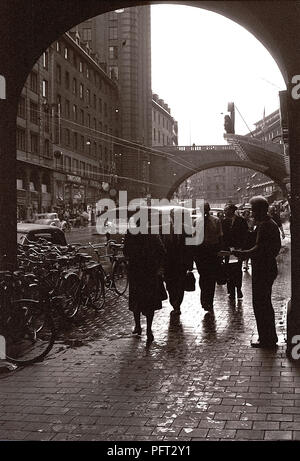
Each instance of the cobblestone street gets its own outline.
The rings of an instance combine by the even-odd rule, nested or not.
[[[285,303],[290,294],[289,251],[286,246],[278,260],[280,273],[273,288],[273,296],[280,347],[276,352],[252,349],[249,343],[256,331],[251,302],[251,273],[244,273],[243,289],[244,299],[235,304],[229,303],[225,286],[218,286],[216,291],[214,315],[202,311],[199,304],[199,286],[195,292],[186,293],[180,318],[176,319],[170,316],[171,308],[167,300],[162,310],[156,313],[153,324],[154,342],[146,348],[145,327],[141,338],[132,336],[132,317],[127,306],[127,299],[110,294],[104,309],[96,318],[93,311],[83,323],[72,326],[67,333],[61,334],[55,347],[43,363],[10,372],[2,369],[0,376],[0,440],[71,440],[130,441],[149,440],[153,441],[174,440],[182,441],[205,440],[300,440],[300,367],[285,357]]]

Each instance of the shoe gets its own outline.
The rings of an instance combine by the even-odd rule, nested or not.
[[[242,299],[243,298],[243,294],[241,290],[238,290],[237,293],[237,297],[238,299]]]
[[[204,305],[206,306],[202,306],[205,311],[209,311],[209,312],[213,311],[213,306],[211,305]]]
[[[256,348],[273,349],[277,349],[278,347],[279,346],[275,343],[262,343],[259,341],[255,342],[251,342],[251,347]]]
[[[132,330],[132,334],[136,334],[136,335],[140,336],[142,332],[142,328],[140,327],[135,327],[133,331]]]

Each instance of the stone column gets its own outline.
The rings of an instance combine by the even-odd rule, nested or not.
[[[287,91],[289,141],[290,163],[291,195],[290,203],[291,205],[291,271],[292,293],[291,302],[288,314],[287,325],[287,353],[290,354],[292,350],[296,335],[300,335],[300,286],[299,282],[300,278],[300,189],[300,84],[298,92],[295,91],[295,86],[291,83]],[[293,77],[291,75],[290,83]]]

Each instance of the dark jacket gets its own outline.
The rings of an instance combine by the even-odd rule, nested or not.
[[[158,273],[160,268],[162,268],[165,256],[165,250],[159,235],[147,235],[139,234],[135,235],[127,233],[125,237],[124,246],[124,255],[128,258],[129,264],[129,309],[134,312],[141,312],[145,315],[153,311],[162,307],[162,278]]]
[[[225,217],[222,222],[223,238],[224,248],[227,249],[233,247],[239,249],[245,249],[247,244],[248,232],[248,225],[246,220],[242,217],[235,215],[233,223],[231,219]]]

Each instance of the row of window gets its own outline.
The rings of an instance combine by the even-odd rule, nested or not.
[[[104,173],[109,173],[110,171],[109,166],[100,167],[78,160],[64,154],[57,165],[64,169],[66,173],[70,173],[72,174],[79,175],[88,179],[102,180],[101,176]]]
[[[161,141],[163,145],[171,145],[169,136],[165,136],[165,134],[160,134],[162,133],[154,128],[153,129],[153,141],[156,142],[161,143]],[[166,140],[166,144],[165,142]]]
[[[31,100],[29,100],[29,119],[32,124],[39,125],[42,121],[45,132],[50,133],[50,114],[45,105],[43,113],[40,110],[38,104]],[[17,116],[21,118],[26,119],[26,98],[22,95],[19,100]]]
[[[47,157],[51,157],[50,143],[49,139],[44,139],[43,146],[40,146],[40,139],[38,134],[34,132],[29,132],[29,137],[27,140],[25,129],[17,128],[16,138],[17,150],[26,152],[27,151],[32,153],[37,154],[43,155]],[[42,148],[42,153],[41,151]]]
[[[81,60],[75,50],[70,49],[67,45],[59,41],[56,44],[56,51],[64,57],[64,59],[71,63],[76,70],[78,71],[93,84],[96,86],[99,91],[103,91],[105,94],[110,92],[110,86],[106,84],[101,75],[96,71],[89,67],[87,63]],[[57,82],[61,81],[61,69],[57,68]]]
[[[105,163],[111,162],[113,161],[112,152],[105,145],[103,150],[103,143],[92,141],[88,138],[74,131],[74,132],[66,128],[63,132],[63,143],[66,147],[71,148],[75,151],[84,154],[97,158]]]
[[[170,131],[172,130],[172,123],[158,111],[157,111],[153,109],[152,113],[153,115],[153,121],[155,122],[157,121],[160,126],[161,124],[163,128],[165,128]]]
[[[81,125],[91,126],[89,121],[91,120],[91,115],[87,113],[86,124],[84,115],[85,113],[83,109],[78,109],[78,105],[74,104],[72,106],[72,117],[73,121],[80,121]],[[67,118],[71,119],[71,104],[69,100],[65,99],[63,107],[62,102],[62,98],[60,94],[57,94],[57,103],[60,107],[60,114],[65,116]],[[99,112],[104,114],[104,117],[108,117],[108,110],[107,103],[103,102],[101,98],[98,98],[98,104]],[[117,112],[113,112],[113,109],[111,109],[111,114],[117,114]],[[96,109],[96,99],[94,99],[94,106]],[[96,118],[93,119],[96,120]]]

